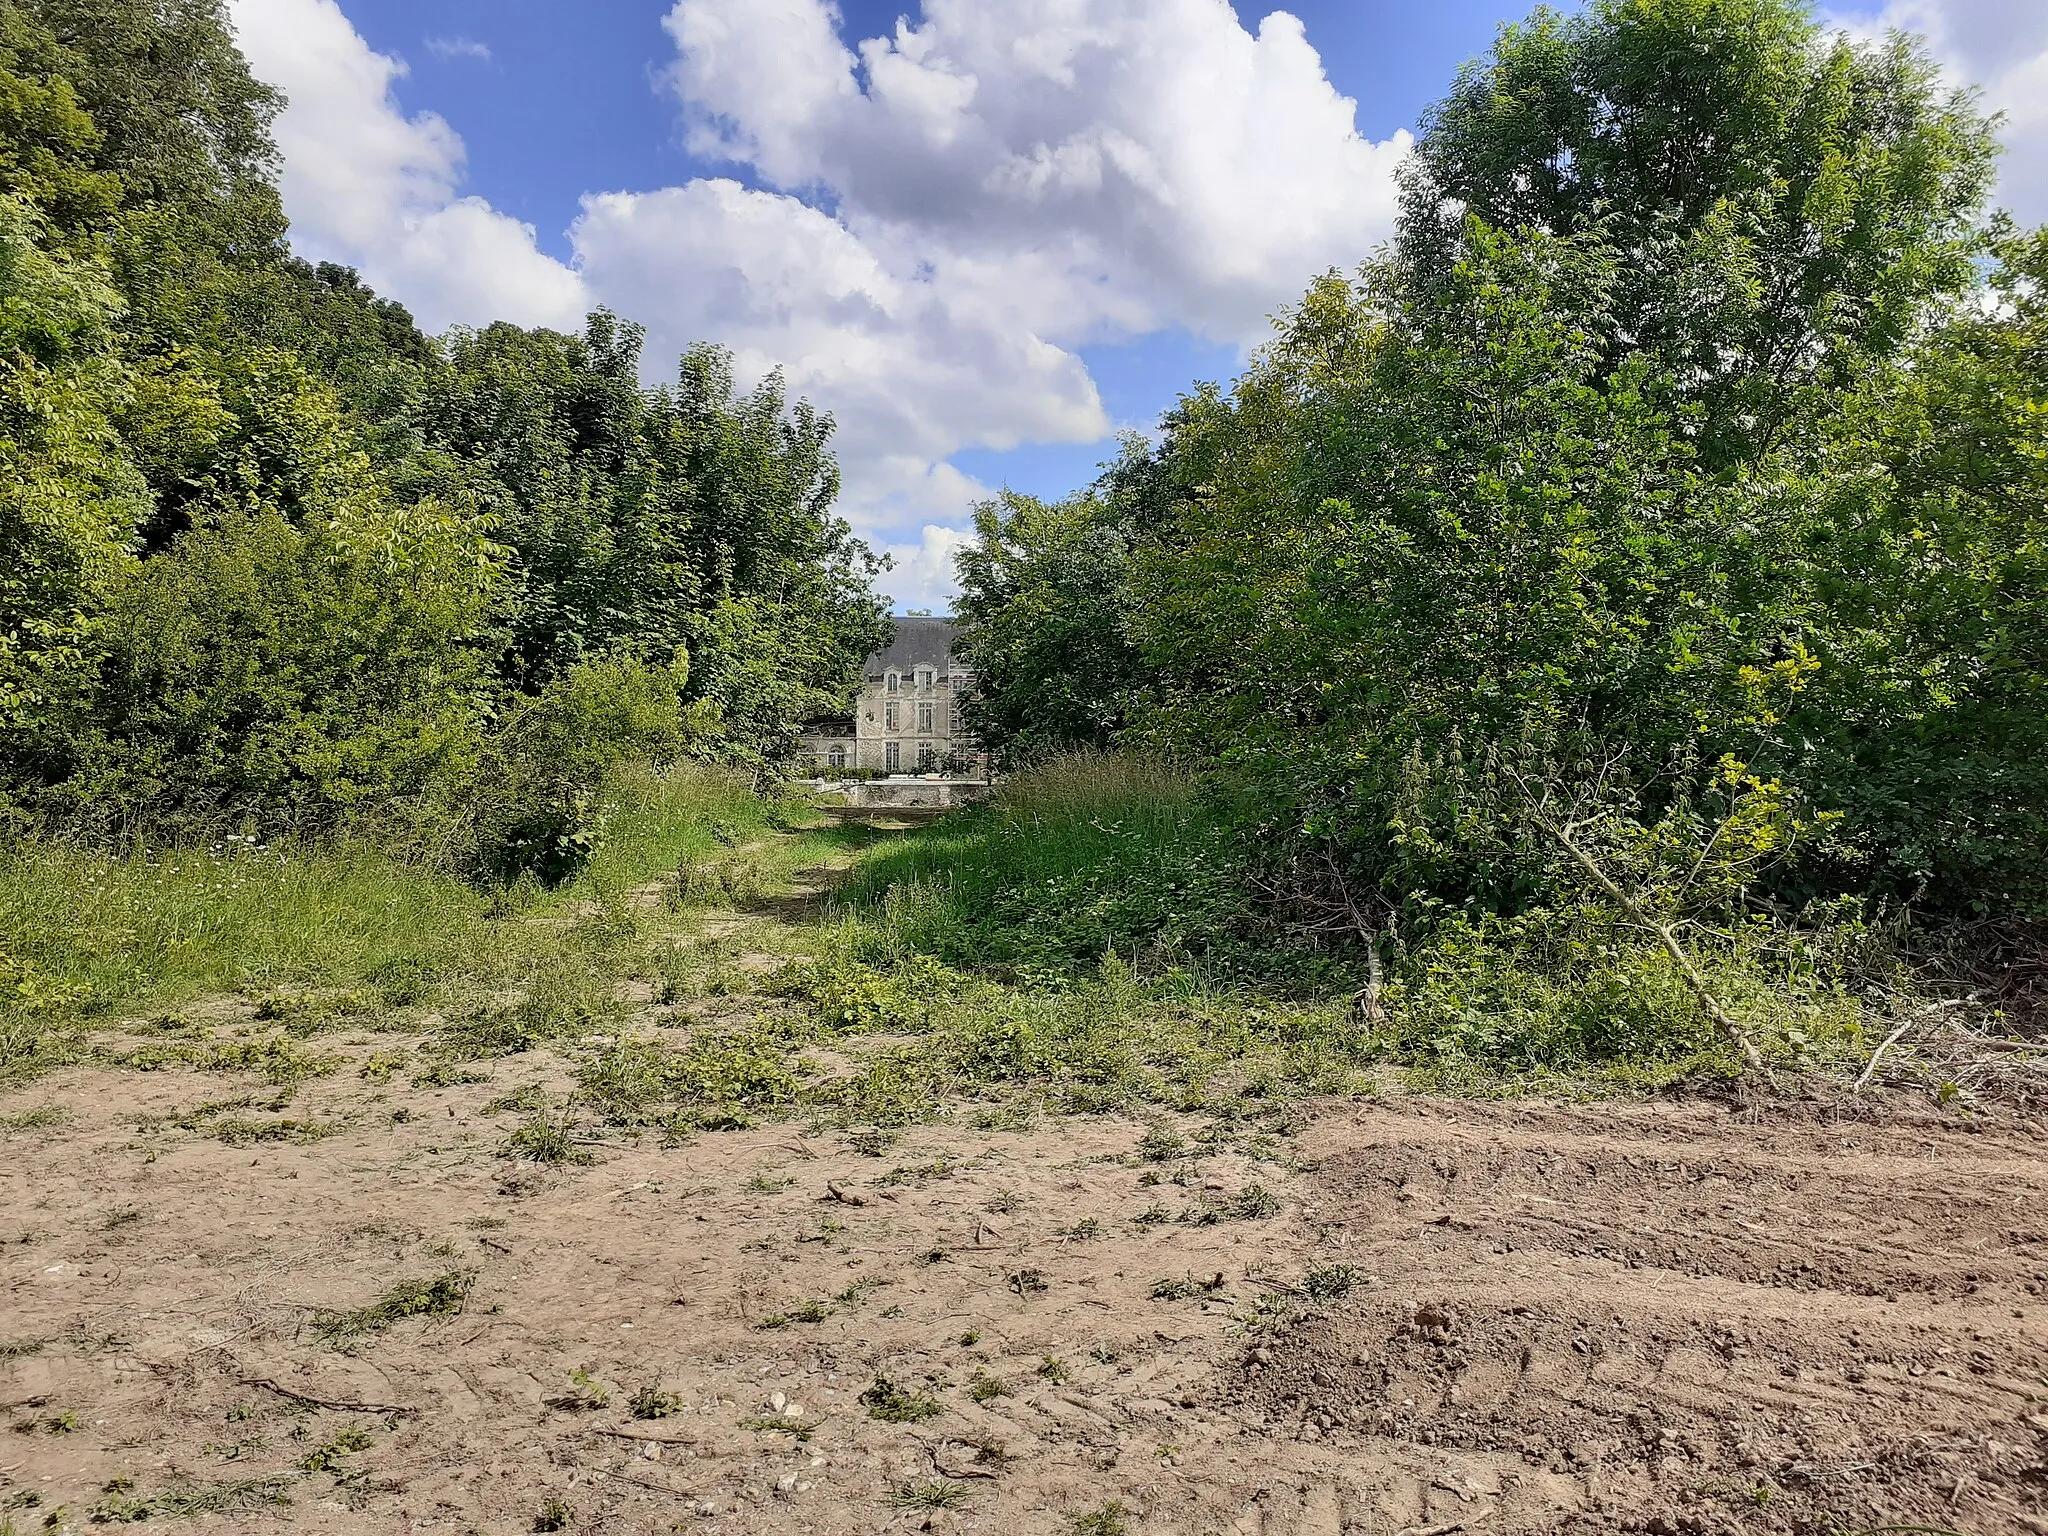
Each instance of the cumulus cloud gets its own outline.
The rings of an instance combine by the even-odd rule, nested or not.
[[[886,261],[926,263],[938,285],[1058,340],[1128,335],[1176,324],[1213,338],[1245,342],[1321,268],[1355,264],[1389,230],[1395,169],[1409,142],[1406,133],[1376,144],[1356,132],[1354,102],[1335,91],[1296,17],[1276,11],[1248,32],[1225,0],[927,0],[921,25],[902,19],[893,35],[847,44],[825,0],[678,0],[665,21],[679,53],[670,76],[696,153],[746,162],[771,187],[829,201],[844,224]]]
[[[461,139],[437,114],[406,115],[392,96],[393,82],[405,74],[403,62],[371,50],[333,0],[231,0],[230,11],[239,42],[259,78],[284,90],[288,100],[274,128],[284,164],[282,189],[297,251],[309,258],[355,265],[374,286],[404,300],[430,329],[502,318],[528,324],[575,325],[585,305],[580,277],[536,248],[533,228],[459,192],[465,157]]]
[[[943,602],[967,508],[988,490],[946,461],[961,449],[1100,440],[1115,429],[1077,348],[1173,328],[1242,347],[1320,270],[1357,263],[1389,229],[1405,133],[1375,144],[1356,132],[1354,103],[1333,89],[1298,19],[1277,11],[1248,31],[1227,0],[934,0],[886,37],[848,38],[830,0],[676,0],[664,21],[674,56],[664,75],[692,152],[736,171],[654,191],[590,193],[570,233],[577,260],[567,267],[538,250],[531,228],[462,193],[463,143],[437,115],[406,115],[391,94],[404,64],[369,48],[333,0],[230,0],[243,45],[258,73],[291,97],[278,128],[295,243],[306,255],[348,261],[434,326],[498,318],[568,327],[597,302],[649,324],[649,371],[665,374],[682,346],[705,339],[731,346],[743,380],[774,370],[838,421],[847,516],[899,562],[890,587],[900,601]],[[434,51],[470,56],[467,39],[430,39]]]
[[[705,335],[733,344],[744,368],[781,364],[794,387],[836,414],[851,517],[900,557],[899,586],[932,582],[980,485],[943,462],[962,448],[1100,440],[1114,428],[1075,349],[1172,328],[1246,346],[1317,271],[1360,261],[1391,227],[1394,170],[1409,145],[1405,133],[1378,144],[1356,132],[1354,103],[1332,87],[1298,19],[1278,11],[1248,32],[1227,0],[935,0],[885,38],[848,39],[829,0],[676,0],[664,23],[676,49],[668,74],[693,153],[743,167],[752,183],[704,179],[677,189],[589,198],[573,237],[592,293],[649,322],[664,350]]]
[[[2005,154],[2001,162],[1998,197],[2024,223],[2048,222],[2048,7],[2035,0],[1890,0],[1875,24],[1925,34],[1932,51],[1955,82],[1980,88],[1985,108],[2002,113]],[[1871,30],[1852,21],[1852,30]]]

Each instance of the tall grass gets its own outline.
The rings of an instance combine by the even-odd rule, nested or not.
[[[894,847],[878,851],[840,893],[841,903],[863,917],[880,921],[908,943],[955,964],[1012,965],[1029,971],[1088,968],[1110,953],[1144,953],[1185,962],[1220,949],[1243,912],[1233,830],[1207,805],[1192,781],[1158,760],[1113,756],[1078,756],[1054,760],[1005,782],[989,802],[949,817]]]
[[[530,886],[487,892],[443,870],[397,858],[365,840],[262,844],[232,836],[207,844],[113,853],[63,841],[29,839],[0,851],[0,1078],[23,1075],[75,1053],[77,1031],[94,1020],[175,1008],[205,996],[304,990],[360,991],[384,1007],[419,1001],[452,977],[482,989],[533,969],[559,941],[556,928],[504,919],[586,909],[766,829],[769,810],[737,776],[687,765],[665,774],[636,770],[612,781],[599,817],[605,836],[579,878],[554,893]]]

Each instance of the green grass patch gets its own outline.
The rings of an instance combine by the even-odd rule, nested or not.
[[[401,1320],[414,1317],[455,1315],[461,1311],[475,1281],[475,1271],[453,1270],[431,1278],[403,1281],[391,1287],[375,1302],[356,1309],[317,1311],[311,1323],[317,1338],[330,1345],[345,1344],[376,1333]]]
[[[270,1476],[209,1484],[179,1485],[140,1498],[122,1488],[111,1489],[91,1508],[94,1523],[139,1523],[156,1519],[194,1518],[206,1515],[257,1512],[291,1505],[289,1477]]]
[[[877,1375],[857,1399],[873,1418],[888,1423],[915,1423],[927,1421],[943,1413],[943,1406],[930,1395],[901,1387],[885,1376]]]

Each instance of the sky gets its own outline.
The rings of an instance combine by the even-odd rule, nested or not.
[[[945,609],[954,593],[952,561],[976,502],[1005,487],[1051,498],[1086,484],[1126,431],[1145,431],[1198,379],[1226,380],[1317,272],[1357,265],[1391,230],[1395,176],[1420,113],[1524,6],[1492,0],[1301,0],[1286,11],[1227,0],[910,0],[606,0],[228,0],[241,44],[257,75],[287,93],[276,129],[296,250],[353,266],[433,331],[501,319],[572,330],[599,304],[647,325],[647,381],[668,379],[684,346],[706,340],[731,347],[743,382],[780,368],[791,390],[835,415],[844,516],[895,564],[879,583],[897,609]],[[1841,0],[1829,18],[1859,32],[1897,24],[1925,34],[1946,71],[2006,114],[2001,199],[2028,223],[2048,219],[2048,5],[2041,0]]]

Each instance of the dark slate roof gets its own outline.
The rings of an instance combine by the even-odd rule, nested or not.
[[[888,646],[868,659],[865,671],[871,676],[879,676],[890,670],[909,672],[918,666],[931,666],[943,673],[952,667],[951,648],[957,626],[952,618],[926,617],[896,617],[894,638]]]

